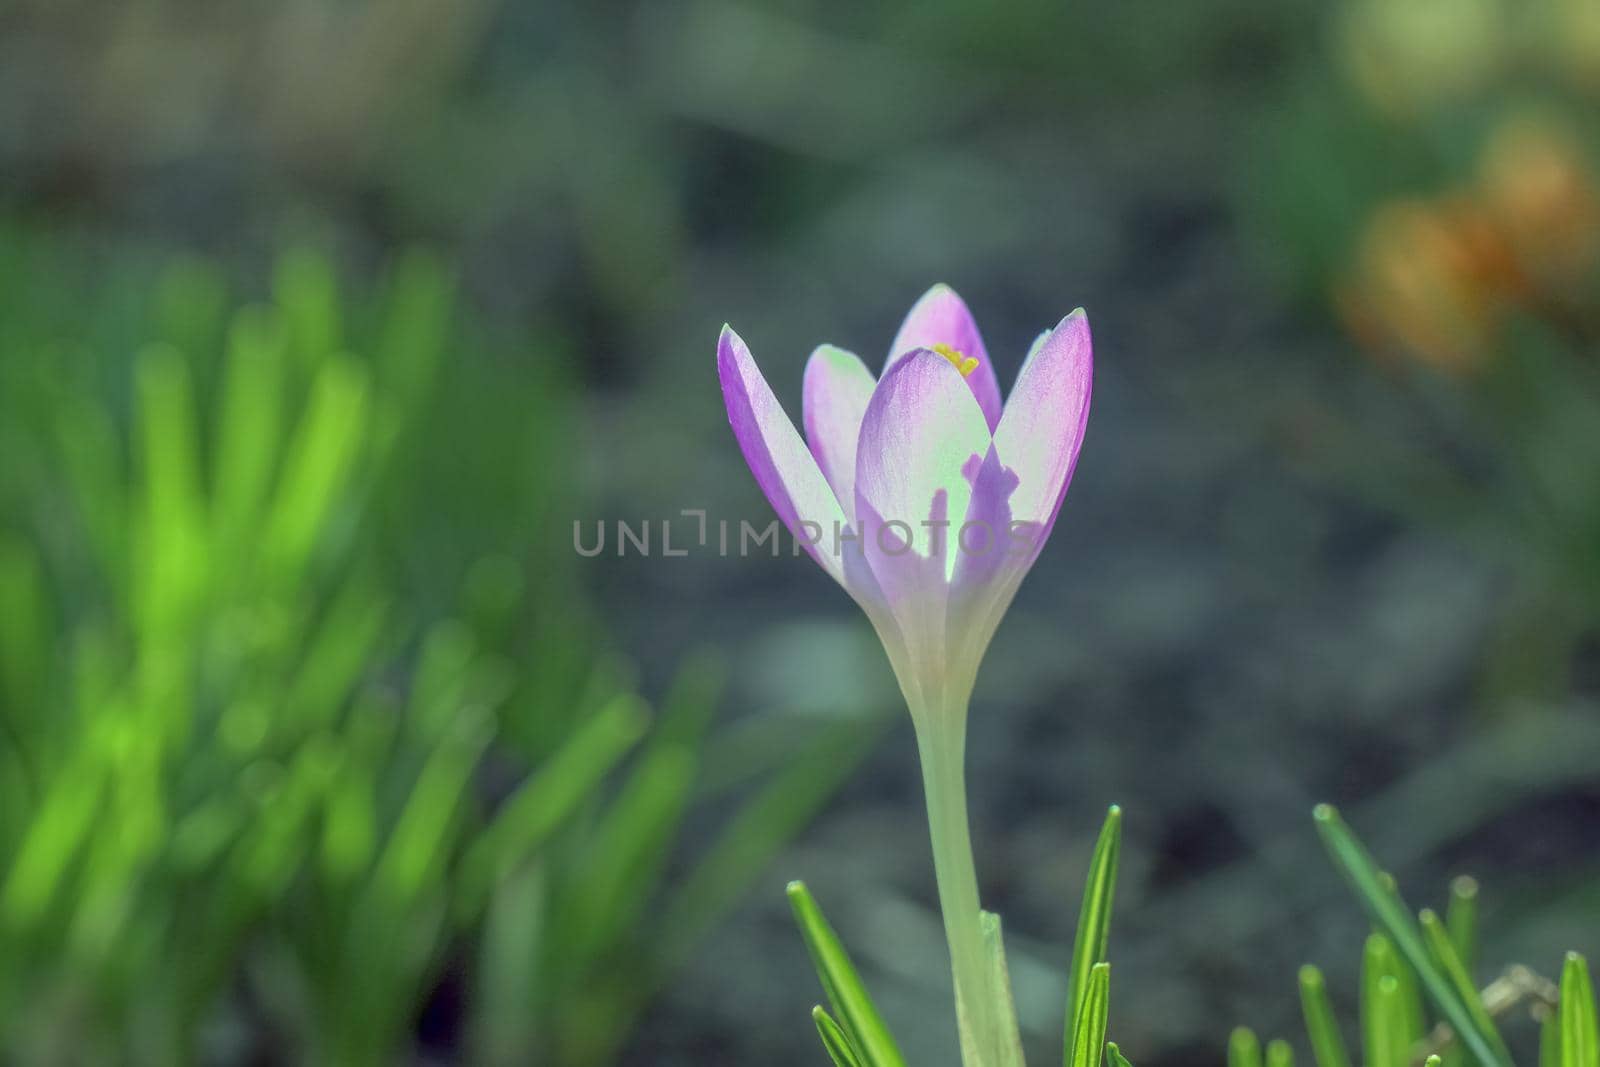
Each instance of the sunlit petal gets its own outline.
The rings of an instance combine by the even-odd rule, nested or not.
[[[729,420],[746,460],[764,494],[791,533],[805,543],[810,554],[842,585],[847,581],[840,554],[832,550],[833,532],[847,525],[846,516],[817,463],[760,372],[742,339],[729,327],[724,327],[718,346],[718,369]]]
[[[947,285],[939,284],[929,289],[910,310],[892,345],[884,373],[914,349],[944,346],[966,357],[976,358],[977,364],[966,380],[981,409],[988,427],[993,430],[1001,419],[1002,405],[998,381],[972,314],[960,296]]]
[[[1002,463],[1016,474],[1019,483],[1009,502],[1014,518],[1040,524],[1034,550],[1035,556],[1052,528],[1077,461],[1086,428],[1092,384],[1092,342],[1087,318],[1081,309],[1064,318],[1045,340],[1037,344],[1022,368],[993,438]]]
[[[830,345],[822,345],[813,352],[806,365],[803,388],[803,416],[806,438],[813,455],[847,515],[853,518],[855,501],[854,489],[857,447],[862,421],[877,381],[862,361],[853,354]]]

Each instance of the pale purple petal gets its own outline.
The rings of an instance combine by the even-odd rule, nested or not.
[[[1014,518],[1041,525],[1034,551],[1035,556],[1054,524],[1081,449],[1089,411],[1092,381],[1092,342],[1087,318],[1081,309],[1066,317],[1044,341],[1036,345],[1020,372],[993,439],[1001,462],[1015,473],[1020,482],[1009,500]]]
[[[868,569],[879,593],[875,612],[868,610],[889,652],[891,661],[914,716],[924,709],[943,707],[942,694],[928,690],[928,679],[941,676],[946,647],[948,589],[944,552],[926,556],[904,542],[905,532],[898,522],[917,528],[924,519],[899,520],[893,512],[879,512],[863,498],[857,498],[858,529],[863,532],[858,561]],[[925,520],[942,523],[949,517],[946,495],[940,490],[923,516]]]
[[[974,456],[983,457],[992,441],[983,416],[958,371],[944,357],[919,349],[894,365],[878,383],[863,419],[857,450],[856,494],[858,506],[865,503],[876,516],[908,524],[913,550],[920,555],[945,557],[942,547],[948,539],[928,523],[937,497],[943,494],[947,516],[964,516],[972,489],[962,470]]]
[[[864,555],[889,610],[898,625],[914,669],[942,671],[948,577],[956,561],[951,545],[951,516],[965,516],[972,491],[962,469],[990,448],[990,435],[983,415],[958,371],[944,357],[919,349],[894,365],[878,384],[863,420],[857,452],[856,511]]]
[[[971,587],[989,583],[1026,556],[1031,559],[1033,539],[1026,523],[1014,523],[1011,500],[1019,484],[1018,474],[1003,465],[996,448],[991,447],[984,456],[970,459],[963,473],[973,490],[962,522],[954,529],[953,542],[958,551],[952,581],[954,587]]]
[[[974,489],[964,525],[973,529],[965,541],[958,540],[959,554],[950,590],[949,619],[952,660],[974,670],[1054,525],[1082,443],[1090,399],[1092,353],[1087,320],[1079,310],[1033,344],[995,436],[995,448],[969,469]]]
[[[846,584],[845,569],[839,552],[833,550],[834,532],[847,526],[845,514],[816,462],[757,367],[745,344],[731,328],[725,326],[718,344],[718,370],[730,423],[749,466],[782,523],[805,544],[811,555],[841,584]]]
[[[952,660],[974,672],[1022,580],[1039,553],[1035,539],[1043,533],[1035,524],[1015,522],[1010,501],[1020,483],[1017,474],[1003,465],[996,449],[992,447],[979,463],[975,457],[966,471],[974,489],[964,521],[956,532],[957,559],[949,597]]]
[[[966,379],[991,431],[998,425],[1002,411],[1001,395],[997,379],[975,321],[964,301],[948,285],[938,284],[929,289],[911,309],[892,345],[884,373],[913,349],[945,345],[978,361],[978,365]]]
[[[854,489],[857,445],[863,418],[877,381],[858,356],[830,345],[822,345],[813,352],[806,365],[803,389],[803,418],[807,442],[822,472],[848,516],[853,517],[855,501]]]

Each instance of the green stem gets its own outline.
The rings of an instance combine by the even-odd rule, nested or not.
[[[919,723],[918,740],[938,893],[951,960],[965,1067],[989,1067],[998,1044],[993,999],[989,994],[985,951],[982,933],[978,884],[970,838],[964,775],[965,707],[947,710],[935,719],[925,718]]]

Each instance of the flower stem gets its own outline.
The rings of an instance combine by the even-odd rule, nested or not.
[[[938,893],[951,962],[965,1067],[988,1067],[998,1045],[994,1001],[990,995],[977,880],[969,829],[964,774],[965,708],[919,724],[918,740]]]

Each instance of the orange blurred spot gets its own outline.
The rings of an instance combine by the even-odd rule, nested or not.
[[[1335,304],[1354,333],[1375,348],[1399,349],[1416,359],[1452,373],[1469,373],[1484,362],[1498,317],[1522,289],[1515,263],[1501,235],[1473,200],[1462,195],[1435,201],[1416,199],[1391,202],[1374,214],[1359,242],[1351,277],[1336,289]]]
[[[1504,123],[1489,140],[1480,162],[1480,184],[1486,210],[1503,234],[1521,270],[1542,299],[1566,303],[1591,291],[1593,270],[1600,261],[1600,186],[1578,143],[1556,125],[1522,117]]]

